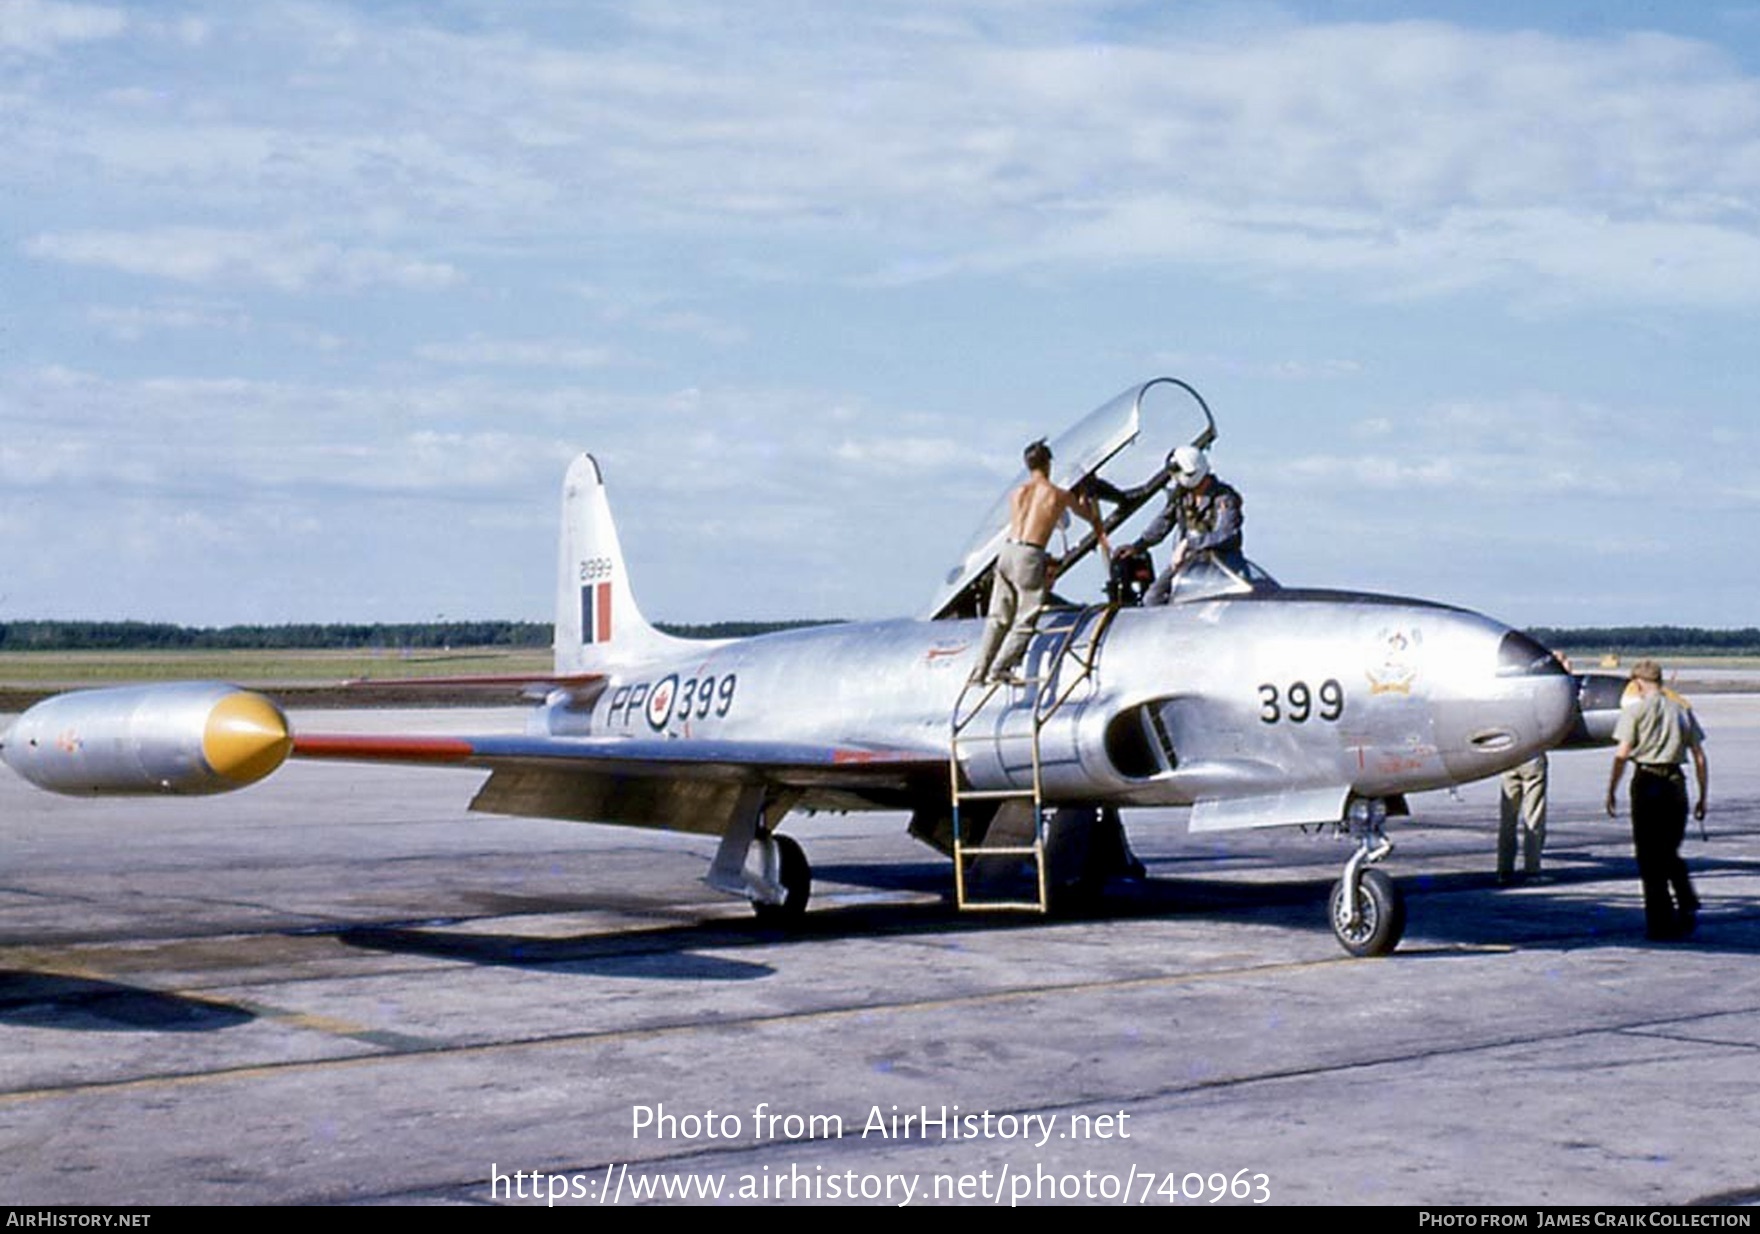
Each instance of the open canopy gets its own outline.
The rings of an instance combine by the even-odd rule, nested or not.
[[[1053,454],[1051,478],[1059,486],[1072,489],[1096,476],[1126,496],[1121,501],[1102,505],[1103,518],[1109,532],[1120,526],[1159,492],[1167,478],[1166,455],[1176,446],[1187,442],[1204,449],[1216,438],[1215,422],[1207,405],[1195,389],[1177,378],[1159,377],[1124,391],[1048,442]],[[1024,467],[998,496],[951,567],[946,571],[924,615],[932,619],[974,615],[981,611],[984,584],[1007,538],[1011,494],[1028,477]],[[1094,551],[1098,540],[1085,525],[1080,538],[1056,560],[1060,574]],[[1230,579],[1211,579],[1212,586],[1198,587],[1196,578],[1179,598],[1231,589]],[[1232,586],[1249,591],[1255,583],[1246,578],[1233,580]],[[1250,576],[1269,583],[1269,576],[1253,567]]]

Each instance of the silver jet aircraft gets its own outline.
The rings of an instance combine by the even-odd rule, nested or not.
[[[1194,560],[1177,578],[1171,604],[1156,609],[1105,604],[1048,608],[1035,626],[1023,684],[968,686],[984,625],[975,613],[1007,527],[1000,502],[919,619],[825,626],[728,641],[682,640],[653,629],[638,608],[596,460],[580,455],[564,479],[553,675],[523,683],[540,702],[523,735],[464,737],[292,734],[280,708],[262,695],[220,683],[182,683],[74,692],[37,703],[0,740],[4,761],[37,786],[71,795],[227,792],[267,776],[287,757],[465,765],[489,771],[470,808],[493,813],[676,829],[721,837],[708,882],[750,900],[761,920],[787,924],[806,909],[811,871],[799,845],[779,830],[793,810],[907,810],[912,834],[951,855],[959,906],[1045,910],[1089,900],[1109,876],[1135,866],[1118,819],[1130,807],[1189,806],[1192,832],[1318,823],[1347,831],[1355,843],[1330,899],[1330,924],[1346,950],[1364,956],[1393,950],[1404,927],[1403,899],[1377,864],[1391,851],[1385,821],[1406,812],[1405,795],[1486,778],[1568,741],[1606,739],[1623,681],[1574,678],[1534,639],[1470,611],[1425,601],[1350,592],[1285,589],[1248,561]],[[1175,443],[1145,426],[1146,411],[1170,397],[1203,421],[1192,441],[1206,446],[1216,433],[1208,408],[1186,383],[1164,377],[1124,392],[1053,442],[1055,479],[1117,498],[1105,521],[1117,528],[1157,494],[1167,472],[1131,474],[1129,460]],[[1091,535],[1061,554],[1065,571],[1093,549]]]

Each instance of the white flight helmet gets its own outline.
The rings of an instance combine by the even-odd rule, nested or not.
[[[1197,487],[1209,473],[1210,469],[1207,457],[1201,449],[1192,445],[1182,445],[1168,454],[1167,465],[1170,473],[1180,488],[1189,489]]]

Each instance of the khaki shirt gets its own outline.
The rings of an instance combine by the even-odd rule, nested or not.
[[[1699,745],[1703,738],[1703,732],[1689,707],[1661,691],[1629,703],[1622,707],[1614,732],[1615,742],[1628,745],[1631,761],[1643,765],[1680,765],[1689,747]]]

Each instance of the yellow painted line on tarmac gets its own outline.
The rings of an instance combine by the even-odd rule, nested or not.
[[[285,1025],[341,1037],[357,1038],[372,1031],[365,1026],[337,1018],[308,1012],[291,1012],[255,1003],[225,1002],[214,999],[203,999],[198,996],[186,996],[179,993],[177,997],[194,997],[211,1005],[236,1007]]]

